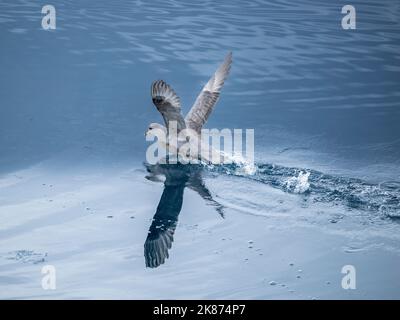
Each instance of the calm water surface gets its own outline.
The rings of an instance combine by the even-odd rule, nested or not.
[[[57,30],[41,30],[41,4],[36,1],[7,1],[0,2],[0,102],[0,165],[1,269],[0,284],[5,288],[0,297],[41,297],[45,293],[36,287],[41,274],[31,275],[44,262],[61,265],[59,298],[178,297],[278,298],[297,297],[400,297],[398,284],[400,193],[400,1],[352,1],[357,10],[357,30],[341,29],[341,1],[205,1],[59,1],[51,1],[57,11]],[[236,166],[175,168],[144,166],[146,143],[143,135],[149,123],[162,120],[150,100],[150,83],[157,78],[170,83],[181,98],[184,114],[188,111],[200,90],[228,51],[233,51],[233,66],[220,100],[207,125],[211,128],[255,128],[255,154],[258,171],[253,175],[245,175]],[[366,290],[350,295],[341,289],[339,280],[334,288],[325,284],[340,278],[340,266],[358,261],[370,279]],[[293,283],[285,268],[296,258],[308,267],[308,285]],[[378,288],[374,276],[383,265],[390,269],[380,280],[387,284]],[[286,284],[282,292],[270,292],[269,280]],[[96,284],[112,272],[119,276],[99,288]],[[312,261],[322,264],[328,273],[324,274]],[[297,228],[315,228],[320,235]],[[282,247],[282,257],[275,251],[275,247]],[[151,282],[157,293],[146,288]],[[116,265],[106,266],[107,259]]]

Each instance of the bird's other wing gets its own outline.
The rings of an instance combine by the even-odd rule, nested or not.
[[[232,53],[230,52],[225,58],[223,63],[220,66],[215,73],[204,87],[198,96],[194,104],[185,119],[187,126],[192,129],[199,133],[200,133],[203,126],[207,120],[213,108],[218,100],[221,90],[230,70],[232,62]]]
[[[157,109],[161,114],[164,120],[165,124],[168,130],[170,121],[177,121],[177,128],[178,132],[186,127],[184,119],[181,113],[181,108],[180,99],[172,88],[165,81],[161,80],[153,81],[151,88],[151,92],[152,100]]]
[[[215,207],[216,211],[219,213],[222,218],[224,218],[224,206],[214,199],[211,193],[204,183],[201,173],[201,171],[199,171],[192,173],[189,178],[188,187],[199,194],[206,202],[208,204]]]

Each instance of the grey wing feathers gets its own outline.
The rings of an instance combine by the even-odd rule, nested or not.
[[[186,127],[183,117],[181,113],[181,106],[179,98],[175,92],[167,83],[162,80],[158,80],[152,83],[151,92],[152,100],[157,109],[161,114],[168,130],[170,121],[177,121],[178,132]]]
[[[187,115],[185,121],[188,127],[200,133],[203,126],[207,120],[219,98],[220,92],[229,73],[231,67],[232,61],[232,53],[230,52],[225,58],[223,63],[220,66],[215,73],[204,87],[200,93],[191,109]]]
[[[173,228],[168,228],[158,234],[157,238],[153,239],[146,239],[144,246],[145,259],[146,267],[155,268],[164,263],[169,256],[168,251],[172,246],[174,230]]]

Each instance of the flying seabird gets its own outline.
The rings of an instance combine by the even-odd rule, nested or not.
[[[200,141],[201,130],[211,113],[219,98],[221,90],[228,75],[232,64],[232,52],[228,53],[223,62],[216,71],[203,88],[186,117],[184,118],[181,112],[181,106],[180,99],[171,86],[162,80],[153,81],[151,88],[151,92],[152,100],[157,109],[161,114],[164,120],[165,126],[157,123],[151,123],[146,132],[146,136],[152,135],[152,130],[157,129],[162,131],[167,135],[169,126],[171,121],[175,121],[177,128],[177,134],[184,129],[191,129],[193,141]],[[210,161],[207,157],[205,160]]]

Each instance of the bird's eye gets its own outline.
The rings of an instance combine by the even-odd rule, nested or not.
[[[149,130],[152,130],[154,128],[150,127]]]

